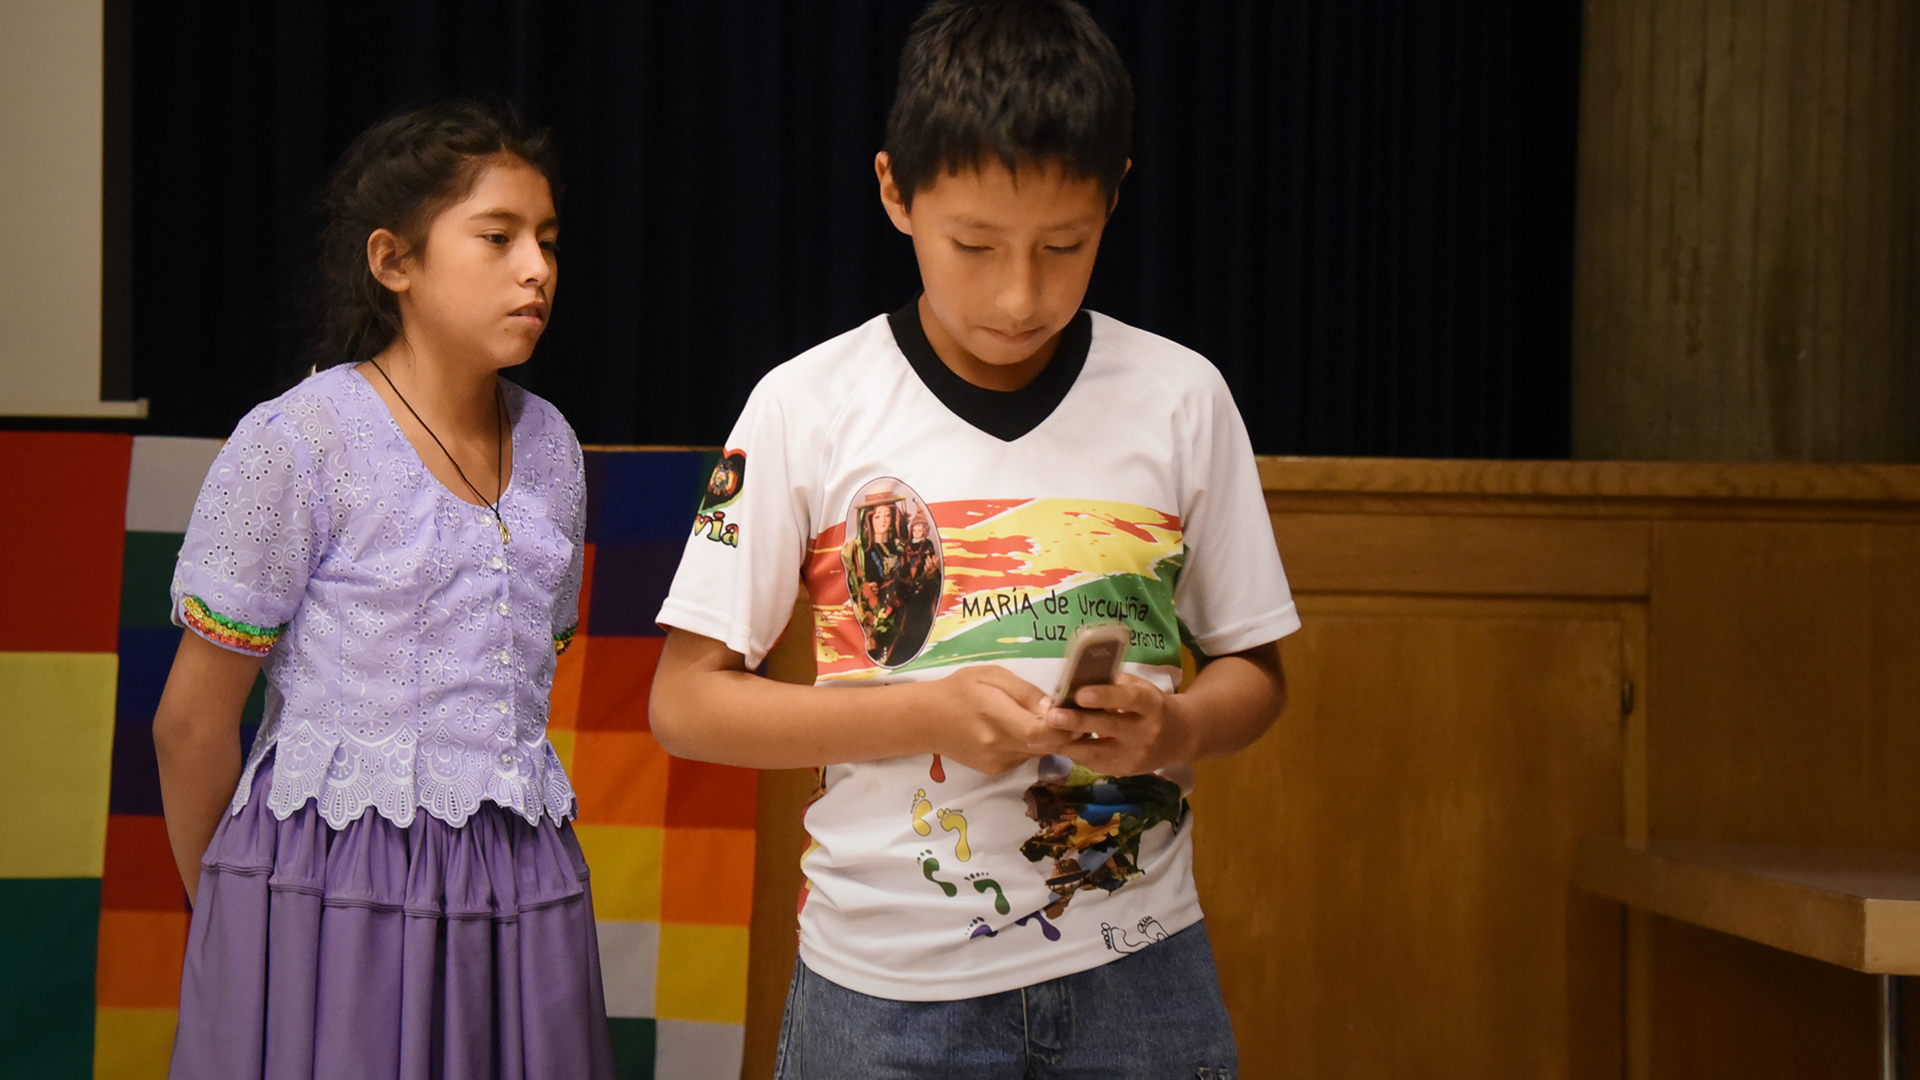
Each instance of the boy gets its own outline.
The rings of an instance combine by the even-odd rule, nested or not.
[[[1237,1063],[1190,872],[1189,763],[1245,747],[1271,724],[1285,700],[1277,640],[1299,626],[1275,548],[1246,433],[1222,379],[1204,359],[1168,341],[1079,309],[1127,166],[1131,85],[1112,45],[1073,0],[938,0],[912,27],[877,175],[886,213],[913,242],[925,290],[915,303],[816,347],[769,373],[754,391],[729,442],[726,494],[708,496],[659,620],[669,631],[652,693],[652,730],[672,753],[763,769],[828,764],[808,816],[800,951],[781,1039],[781,1076],[1229,1076]],[[1123,676],[1051,703],[1070,632],[1098,621],[1122,621],[1131,633]],[[816,686],[783,686],[750,674],[782,632],[802,581],[813,600]],[[1193,683],[1177,694],[1183,637],[1203,659]]]

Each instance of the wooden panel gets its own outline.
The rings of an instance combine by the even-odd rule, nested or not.
[[[1916,182],[1916,61],[1920,8],[1906,0],[1592,0],[1586,5],[1574,288],[1574,448],[1581,457],[1709,460],[1920,461],[1920,380],[1914,362]]]
[[[1472,517],[1376,514],[1274,513],[1273,526],[1290,582],[1295,592],[1383,592],[1458,595],[1633,597],[1647,593],[1649,524],[1634,520]]]
[[[1247,1077],[1618,1076],[1621,1070],[1620,908],[1578,892],[1569,884],[1576,841],[1581,835],[1618,835],[1623,826],[1620,690],[1623,674],[1623,604],[1303,597],[1305,628],[1285,645],[1294,702],[1273,733],[1237,757],[1202,764],[1196,796],[1196,872]]]
[[[1264,457],[1257,459],[1263,487],[1270,498],[1295,493],[1327,492],[1343,496],[1348,513],[1365,509],[1358,495],[1383,494],[1458,497],[1462,496],[1533,497],[1548,503],[1546,509],[1575,514],[1595,514],[1595,500],[1717,500],[1823,502],[1920,503],[1920,465],[1810,465],[1790,463],[1702,463],[1651,461],[1525,461]]]
[[[1660,1080],[1736,1077],[1746,1080],[1794,1080],[1877,1076],[1875,985],[1873,977],[1666,918],[1647,916],[1642,920],[1648,937],[1649,986],[1646,1075]]]
[[[1653,690],[1661,700],[1651,737],[1651,817],[1654,838],[1920,850],[1920,663],[1920,526],[1869,524],[1666,522],[1656,526],[1651,624]]]

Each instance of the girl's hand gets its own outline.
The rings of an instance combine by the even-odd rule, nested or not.
[[[1055,732],[1072,740],[1062,752],[1076,763],[1109,776],[1140,775],[1171,766],[1190,764],[1199,756],[1198,738],[1182,695],[1163,691],[1149,681],[1123,673],[1114,684],[1082,687],[1074,696],[1073,707],[1059,706],[1048,709],[1045,723]]]
[[[999,775],[1033,758],[1063,751],[1074,735],[1050,726],[1044,718],[1049,702],[1039,688],[1000,666],[983,665],[963,668],[935,682],[919,684],[938,694],[938,704],[929,717],[929,740],[936,754],[987,775]]]

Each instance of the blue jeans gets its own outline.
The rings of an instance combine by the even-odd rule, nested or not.
[[[837,985],[797,962],[786,1006],[775,1073],[777,1080],[874,1080],[936,1077],[1002,1080],[1232,1080],[1238,1060],[1204,925],[1196,924],[1149,947],[1095,968],[1007,992],[953,1001],[902,1001],[866,995]]]

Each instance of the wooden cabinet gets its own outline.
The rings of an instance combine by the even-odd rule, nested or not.
[[[1636,606],[1606,601],[1471,599],[1303,594],[1303,630],[1284,646],[1294,702],[1279,725],[1248,752],[1203,766],[1196,795],[1196,871],[1247,1077],[1618,1077],[1622,921],[1617,907],[1571,891],[1568,884],[1577,839],[1623,830],[1623,689],[1642,620]]]

